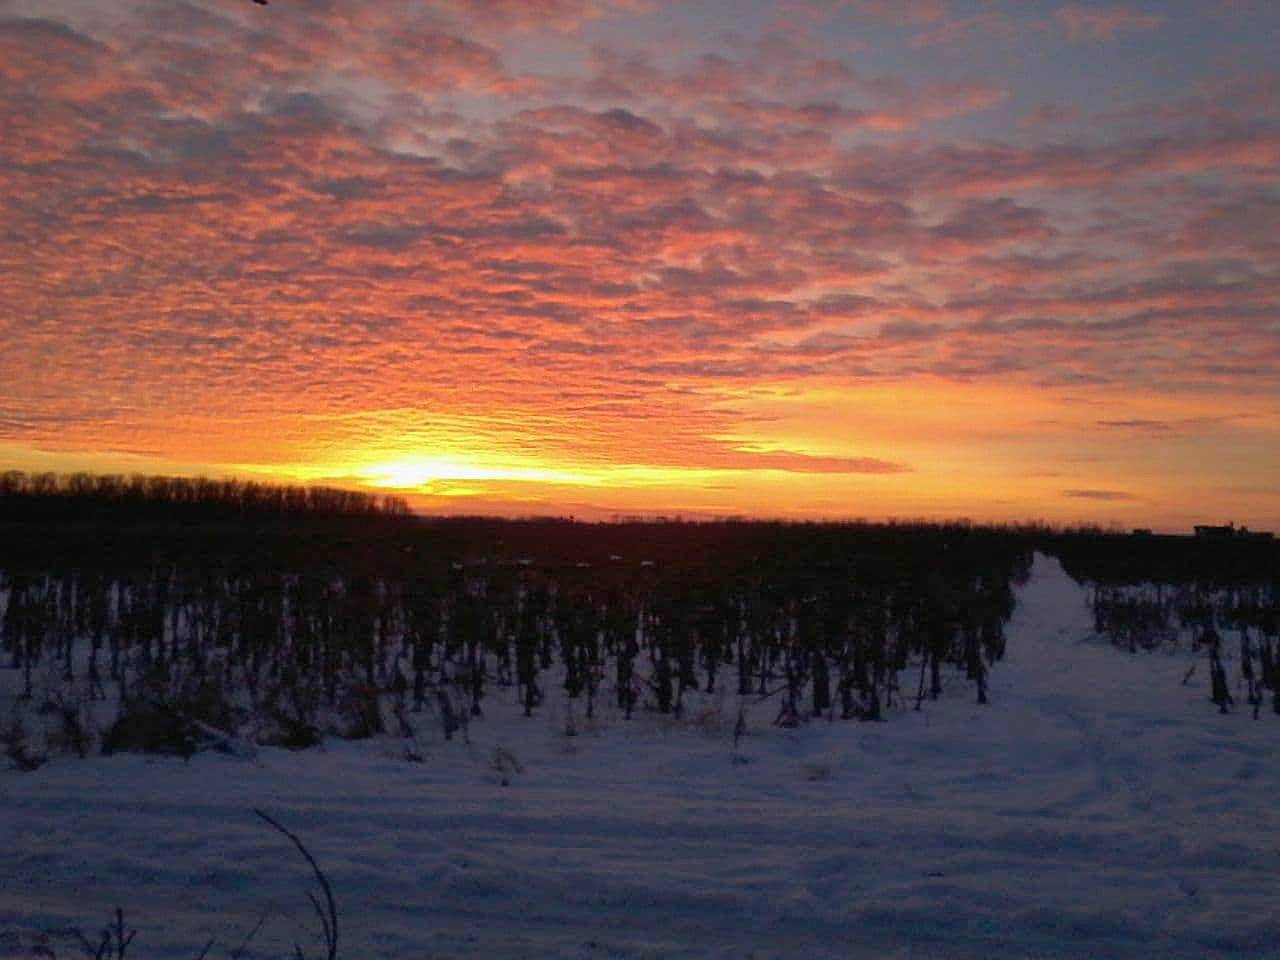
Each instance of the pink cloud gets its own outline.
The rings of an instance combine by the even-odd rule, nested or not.
[[[883,460],[732,451],[708,438],[727,433],[737,414],[724,398],[760,382],[791,385],[879,378],[981,379],[1028,383],[1267,388],[1280,372],[1280,346],[1273,323],[1276,211],[1269,192],[1280,166],[1280,146],[1259,84],[1238,116],[1229,101],[1168,105],[1156,135],[1140,114],[1118,132],[1065,142],[1032,125],[1005,143],[975,133],[950,141],[929,122],[991,107],[1005,98],[1001,86],[960,77],[931,84],[865,72],[777,42],[759,59],[724,52],[681,58],[599,48],[586,75],[524,76],[508,64],[499,28],[462,29],[499,9],[476,4],[399,22],[382,7],[342,4],[305,18],[273,2],[274,27],[172,7],[167,19],[107,42],[56,23],[3,25],[0,64],[0,274],[8,278],[0,437],[74,445],[113,444],[177,455],[189,435],[269,447],[296,416],[323,424],[332,448],[359,448],[387,431],[367,405],[417,412],[395,428],[412,443],[440,443],[446,412],[473,442],[608,459],[624,436],[631,461],[821,472],[888,471]],[[588,9],[583,3],[545,7],[560,29]],[[198,408],[188,431],[160,413]]]

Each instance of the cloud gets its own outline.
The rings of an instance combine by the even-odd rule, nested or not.
[[[1040,21],[1011,15],[1003,11],[989,10],[968,16],[939,19],[922,25],[921,29],[910,38],[910,46],[916,50],[962,45],[987,46],[995,45],[1008,46],[1043,32],[1044,26]]]
[[[902,26],[919,26],[933,24],[946,20],[950,15],[950,0],[919,0],[909,3],[900,3],[893,0],[845,0],[845,5],[864,15]]]
[[[1097,421],[1097,426],[1110,430],[1115,430],[1162,439],[1167,439],[1186,436],[1194,432],[1216,432],[1233,424],[1241,424],[1250,419],[1248,415],[1225,414],[1216,416],[1187,417],[1174,419],[1133,418],[1127,419],[1105,419]]]
[[[957,195],[1008,194],[1029,190],[1098,190],[1119,182],[1145,177],[1231,172],[1266,182],[1276,179],[1273,171],[1280,162],[1280,134],[1266,126],[1230,126],[1225,128],[1188,130],[1177,136],[1136,136],[1119,143],[1053,142],[1030,146],[1016,146],[999,143],[869,146],[843,155],[840,182],[849,189],[902,197],[912,192],[944,192]]]
[[[405,27],[391,35],[361,60],[362,65],[371,66],[384,76],[405,84],[416,91],[469,89],[486,91],[513,92],[521,90],[521,84],[510,76],[504,68],[499,54],[493,49],[477,42],[425,25]]]
[[[1056,235],[1047,215],[1043,211],[1024,206],[1006,196],[994,199],[974,201],[964,204],[948,218],[928,231],[928,244],[938,253],[956,255],[989,249],[1011,243],[1033,241],[1041,244]]]
[[[1062,112],[992,135],[978,111],[1009,107],[1000,73],[941,59],[934,81],[874,72],[860,55],[837,59],[784,33],[667,47],[609,30],[609,17],[645,17],[641,8],[570,3],[270,6],[270,21],[247,8],[208,4],[121,5],[116,26],[76,9],[51,20],[0,20],[0,270],[8,308],[0,318],[3,427],[22,439],[88,449],[127,445],[179,460],[251,446],[235,463],[411,446],[799,474],[889,474],[909,469],[895,458],[806,456],[783,445],[721,443],[740,423],[739,399],[759,388],[849,392],[865,384],[919,384],[922,409],[939,383],[999,383],[1011,391],[1260,396],[1280,377],[1275,185],[1280,137],[1264,91],[1240,79],[1240,103],[1207,89],[1062,139]],[[1185,413],[1123,402],[1085,432],[1201,435]],[[910,31],[945,26],[949,11],[905,12]],[[832,400],[844,430],[855,434],[861,410]],[[798,449],[864,449],[849,435]]]
[[[1030,127],[1049,126],[1064,126],[1073,124],[1083,119],[1084,111],[1078,106],[1054,103],[1048,103],[1040,105],[1026,113],[1022,119],[1023,124]]]
[[[1122,491],[1099,489],[1070,489],[1062,491],[1062,496],[1070,498],[1092,500],[1106,502],[1118,502],[1139,501],[1141,498],[1134,494]]]
[[[1057,8],[1053,17],[1064,29],[1072,41],[1112,41],[1121,33],[1157,30],[1166,20],[1162,15],[1140,13],[1125,5],[1089,6],[1073,3]]]
[[[756,451],[737,449],[718,456],[707,456],[705,461],[718,467],[739,470],[773,470],[797,473],[832,474],[893,474],[910,472],[913,468],[901,463],[866,457],[839,457],[817,456],[787,451]]]
[[[588,21],[598,18],[644,11],[650,6],[645,0],[433,0],[434,4],[443,14],[457,16],[472,24],[489,29],[527,31],[538,29],[576,30]]]
[[[1105,428],[1148,432],[1160,434],[1166,434],[1174,430],[1174,425],[1166,421],[1149,419],[1136,418],[1121,420],[1097,420],[1097,425]]]
[[[982,81],[911,83],[899,77],[866,74],[841,61],[814,59],[812,48],[775,35],[737,60],[718,53],[701,56],[680,68],[660,68],[652,57],[595,46],[592,51],[592,76],[581,89],[590,96],[604,101],[628,100],[684,110],[697,115],[714,115],[747,130],[786,127],[806,129],[898,131],[996,106],[1008,97],[1006,88]]]
[[[1183,251],[1221,256],[1230,253],[1242,253],[1252,257],[1273,256],[1280,252],[1280,197],[1267,192],[1258,191],[1224,202],[1218,202],[1200,210],[1184,226],[1178,238],[1178,245]]]
[[[892,340],[902,342],[913,342],[931,339],[941,334],[944,328],[936,324],[927,324],[912,320],[899,320],[886,323],[881,326],[877,337],[882,340]]]

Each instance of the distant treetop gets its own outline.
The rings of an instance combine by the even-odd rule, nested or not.
[[[329,516],[406,516],[411,513],[405,498],[320,486],[280,485],[229,478],[185,477],[75,473],[27,473],[17,470],[0,473],[0,519],[12,521],[35,520],[147,519],[208,520],[260,519],[288,515]]]

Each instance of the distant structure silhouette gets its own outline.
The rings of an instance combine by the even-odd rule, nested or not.
[[[1236,528],[1232,522],[1224,526],[1206,525],[1194,525],[1194,533],[1197,538],[1213,540],[1230,540],[1269,541],[1274,539],[1274,534],[1266,531],[1251,531],[1245,526]]]

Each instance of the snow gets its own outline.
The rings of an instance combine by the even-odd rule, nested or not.
[[[1280,958],[1279,878],[1274,870],[1280,784],[1274,716],[1220,715],[1210,703],[1203,669],[1183,686],[1187,654],[1124,654],[1095,639],[1083,592],[1051,557],[1038,556],[1009,628],[1006,658],[990,672],[990,705],[975,706],[972,686],[952,678],[942,699],[919,712],[897,707],[879,724],[819,720],[791,731],[771,726],[776,704],[755,705],[737,754],[732,743],[738,696],[712,694],[680,720],[639,712],[629,722],[610,712],[565,737],[565,705],[548,703],[531,719],[493,697],[465,740],[423,730],[416,746],[424,762],[406,762],[402,740],[336,741],[303,753],[263,748],[252,759],[203,752],[190,760],[127,755],[56,760],[31,773],[0,773],[0,956],[28,957],[43,937],[61,958],[81,955],[71,939],[47,931],[78,927],[94,942],[118,905],[137,934],[129,958],[194,958],[212,937],[211,957],[229,957],[265,916],[244,957],[285,957],[297,940],[310,957],[320,956],[318,923],[307,897],[311,870],[290,843],[251,813],[261,807],[300,836],[333,883],[339,914],[342,958],[1082,958]]]

